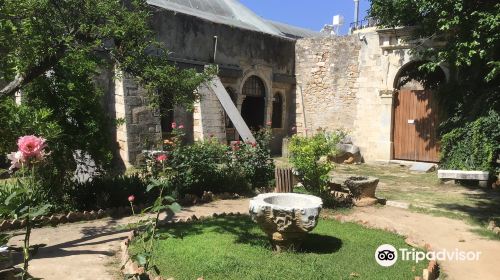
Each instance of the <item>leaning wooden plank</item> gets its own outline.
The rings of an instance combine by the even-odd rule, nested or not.
[[[216,95],[227,114],[231,120],[242,139],[246,142],[254,143],[256,141],[250,130],[237,109],[219,78],[220,77],[215,77],[210,83],[210,87]]]

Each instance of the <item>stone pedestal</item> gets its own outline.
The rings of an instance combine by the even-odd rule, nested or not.
[[[317,224],[320,211],[322,207],[322,200],[317,197],[309,195],[290,193],[269,193],[259,195],[251,200],[249,210],[251,217],[269,237],[273,250],[280,251],[299,249],[308,232],[314,229]]]

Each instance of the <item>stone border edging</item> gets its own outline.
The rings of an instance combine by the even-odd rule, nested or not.
[[[87,221],[96,220],[108,217],[113,217],[120,218],[127,217],[132,215],[131,208],[123,206],[114,208],[100,209],[96,211],[71,211],[66,214],[54,214],[50,216],[41,216],[33,219],[32,221],[37,223],[36,227],[51,226],[56,226],[60,224],[73,223],[83,221]],[[3,220],[0,224],[0,232],[4,231],[22,229],[25,225],[25,220],[14,219],[12,220]],[[145,209],[145,205],[141,205],[137,206],[134,206],[134,211],[139,212]]]

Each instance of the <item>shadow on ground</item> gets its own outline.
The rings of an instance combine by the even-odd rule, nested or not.
[[[49,246],[42,244],[32,244],[32,259],[57,258],[68,256],[83,255],[96,255],[113,256],[115,253],[108,250],[104,250],[86,249],[87,246],[91,246],[124,240],[126,237],[121,234],[130,231],[130,229],[117,229],[116,226],[117,222],[114,220],[109,220],[106,225],[102,226],[82,227],[81,233],[84,235],[80,238]],[[19,247],[13,255],[14,264],[19,264],[23,262],[22,251]]]
[[[249,217],[243,216],[234,217],[218,218],[185,224],[172,224],[167,226],[162,230],[171,233],[175,238],[184,238],[193,235],[199,235],[208,232],[214,232],[222,234],[230,234],[234,236],[235,243],[261,247],[271,250],[271,246],[268,238]],[[309,233],[303,243],[301,248],[298,252],[304,253],[329,254],[336,252],[342,247],[342,241],[336,237],[313,233]]]

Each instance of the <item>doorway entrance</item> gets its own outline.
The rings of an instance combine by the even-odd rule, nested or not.
[[[243,87],[242,94],[244,99],[242,105],[241,114],[248,127],[252,130],[256,130],[264,126],[265,114],[265,101],[266,91],[264,83],[258,76],[252,76],[246,80]]]
[[[439,162],[439,138],[437,132],[437,128],[439,124],[437,100],[435,88],[445,79],[444,74],[440,68],[436,73],[428,74],[421,73],[421,77],[415,74],[418,68],[423,62],[415,62],[409,64],[403,69],[397,79],[397,91],[394,102],[394,120],[393,125],[394,159],[414,161],[433,162]]]

